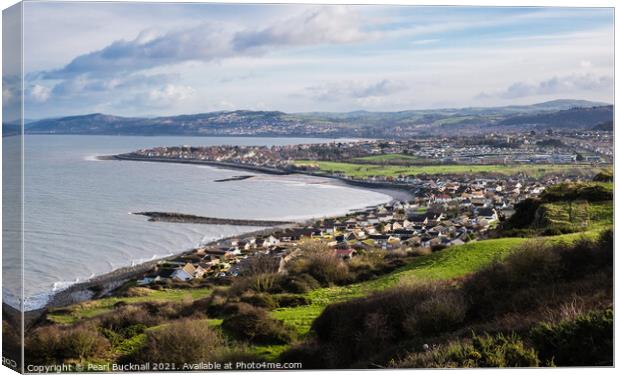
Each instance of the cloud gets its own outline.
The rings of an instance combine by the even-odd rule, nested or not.
[[[191,86],[167,84],[166,85],[148,90],[148,91],[138,93],[128,100],[121,101],[120,105],[138,108],[169,108],[194,97],[195,91]]]
[[[32,100],[36,102],[46,102],[50,97],[52,90],[49,88],[45,86],[37,84],[35,84],[30,87],[27,92],[28,97]]]
[[[405,90],[407,87],[401,82],[385,79],[377,81],[371,82],[349,81],[333,82],[305,88],[310,96],[318,100],[327,101],[338,100],[344,98],[349,98],[360,99],[365,98],[387,96],[397,92]]]
[[[263,28],[248,28],[236,31],[231,26],[215,22],[204,23],[198,26],[161,33],[154,29],[143,30],[134,40],[118,40],[102,49],[78,56],[62,68],[38,73],[40,79],[67,79],[86,74],[102,76],[123,74],[188,61],[207,61],[266,52],[267,47],[303,46],[330,43],[351,43],[363,40],[368,36],[360,29],[359,21],[354,12],[344,7],[320,7],[275,23]]]
[[[355,43],[372,38],[372,34],[361,30],[359,17],[347,7],[337,6],[329,6],[310,10],[298,16],[281,21],[263,29],[252,29],[241,31],[235,34],[232,42],[235,51],[242,51],[267,47],[280,46],[301,46],[306,45]]]
[[[547,80],[532,83],[522,81],[516,82],[504,89],[493,92],[482,92],[475,97],[479,99],[493,98],[512,99],[534,96],[573,93],[585,91],[598,91],[611,90],[613,86],[613,79],[609,76],[598,76],[591,74],[583,75],[572,75],[560,77],[553,77]]]

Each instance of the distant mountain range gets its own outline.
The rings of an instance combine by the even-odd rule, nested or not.
[[[343,113],[322,112],[300,113],[287,113],[276,111],[255,111],[241,110],[149,118],[116,116],[103,114],[93,114],[47,119],[27,123],[24,130],[29,134],[135,135],[248,136],[312,136],[335,137],[381,137],[386,138],[421,135],[453,134],[456,129],[462,134],[492,131],[512,131],[522,129],[590,129],[597,126],[601,129],[608,129],[609,125],[602,126],[598,124],[610,123],[613,130],[613,106],[608,104],[581,100],[557,100],[531,105],[516,106],[415,110],[392,112],[377,112],[359,111]],[[15,125],[3,124],[3,129],[9,132],[14,131]]]

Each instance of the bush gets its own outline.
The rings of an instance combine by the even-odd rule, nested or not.
[[[415,306],[407,316],[404,323],[405,330],[413,336],[418,335],[427,336],[449,331],[462,323],[465,318],[467,311],[467,307],[464,296],[459,290],[439,289]]]
[[[38,329],[31,334],[27,340],[25,349],[27,358],[30,364],[44,364],[61,363],[69,359],[82,360],[103,355],[109,349],[110,345],[108,341],[97,331],[95,327],[87,326],[83,326],[67,329],[61,329],[55,326],[49,326]]]
[[[100,326],[111,330],[117,332],[121,331],[127,327],[139,324],[143,325],[147,327],[159,324],[163,319],[157,315],[160,311],[153,311],[153,305],[133,304],[116,308],[113,312],[106,314],[99,318]]]
[[[184,320],[163,326],[162,328],[148,332],[145,344],[128,360],[138,363],[156,362],[159,363],[173,363],[180,367],[186,363],[208,362],[214,359],[219,349],[224,346],[224,341],[219,334],[210,328],[206,320]]]
[[[274,297],[279,307],[283,308],[286,307],[295,307],[307,305],[311,302],[306,298],[304,296],[292,294],[275,294]]]
[[[294,274],[307,274],[311,276],[323,286],[327,286],[331,284],[344,284],[351,280],[347,264],[335,255],[332,249],[326,245],[321,243],[309,243],[312,245],[306,244],[302,249],[303,255],[292,262],[291,271]]]
[[[221,326],[225,331],[238,340],[244,340],[256,344],[285,344],[290,342],[293,338],[293,332],[285,326],[281,321],[271,318],[265,310],[247,305],[239,309],[237,313],[229,317],[225,318]]]
[[[515,306],[511,299],[517,291],[530,288],[544,287],[557,281],[560,276],[561,265],[560,256],[539,242],[532,241],[526,243],[507,257],[503,262],[496,262],[475,273],[464,282],[463,288],[471,306],[470,313],[473,318],[487,318],[495,315],[499,312],[508,312]],[[534,304],[539,296],[535,293],[524,295],[531,298],[530,303]],[[528,308],[532,306],[519,304],[523,308]]]
[[[610,277],[612,273],[613,255],[613,232],[606,231],[596,240],[583,238],[571,244],[562,243],[551,245],[531,240],[515,250],[501,262],[495,262],[472,275],[463,282],[463,289],[471,306],[470,311],[470,318],[487,318],[501,313],[525,310],[548,304],[555,300],[573,298],[567,293],[572,293],[569,283],[579,279],[586,287],[588,280],[592,280],[599,275]],[[582,296],[602,290],[580,290]]]
[[[229,295],[239,296],[244,292],[251,291],[258,293],[270,292],[278,287],[278,283],[281,277],[278,273],[261,273],[248,276],[239,277],[235,279],[230,288]]]
[[[151,294],[152,294],[153,290],[143,287],[130,287],[123,293],[122,293],[124,297],[140,297],[147,296]]]
[[[559,366],[613,366],[613,311],[609,309],[602,311],[596,311],[580,316],[575,319],[563,321],[557,324],[542,323],[532,328],[529,335],[534,347],[539,351],[541,359]]]
[[[404,340],[415,339],[427,334],[437,334],[453,327],[464,320],[466,311],[464,299],[459,296],[459,291],[444,283],[427,284],[397,287],[371,296],[328,306],[311,325],[319,344],[332,347],[330,357],[335,361],[327,365],[335,367],[346,366],[357,361],[366,360],[369,356],[376,355],[378,350],[387,348]]]
[[[297,275],[289,275],[283,278],[279,286],[281,291],[290,293],[294,293],[303,294],[320,287],[319,282],[311,276],[307,274],[301,274]]]
[[[459,341],[451,343],[444,347],[436,348],[426,352],[413,353],[394,367],[405,368],[441,368],[464,367],[468,368],[475,367],[538,367],[540,362],[534,349],[527,347],[521,339],[515,334],[506,336],[501,334],[494,336],[487,335],[479,336],[473,335],[471,341]]]
[[[264,293],[260,293],[246,292],[240,297],[240,301],[257,307],[268,309],[272,309],[276,308],[278,304],[270,294]]]

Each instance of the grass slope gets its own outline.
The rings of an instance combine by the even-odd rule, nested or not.
[[[306,294],[311,303],[305,306],[277,309],[272,312],[272,316],[295,328],[300,335],[305,335],[309,330],[312,323],[328,304],[334,303],[364,296],[403,283],[432,280],[447,280],[467,275],[489,264],[495,260],[500,260],[509,254],[514,247],[528,240],[524,238],[503,238],[471,242],[463,245],[451,247],[419,258],[395,272],[385,275],[373,280],[351,285],[316,289]],[[544,238],[549,241],[573,241],[584,235],[589,236],[596,236],[603,229],[580,233],[575,233]]]

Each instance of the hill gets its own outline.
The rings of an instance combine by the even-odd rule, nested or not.
[[[587,129],[592,128],[593,124],[598,124],[602,122],[609,122],[613,120],[613,106],[599,106],[597,107],[585,107],[562,110],[556,112],[527,115],[521,115],[512,117],[499,121],[497,125],[504,126],[516,126],[520,127],[529,126],[534,126],[540,128],[551,128],[564,129],[568,128],[575,129]]]
[[[502,107],[416,110],[393,112],[378,112],[358,111],[343,113],[312,112],[308,113],[287,113],[276,111],[256,111],[238,110],[149,118],[115,116],[98,113],[41,120],[30,123],[26,126],[26,132],[32,134],[136,135],[243,136],[313,136],[336,137],[380,137],[387,138],[427,134],[453,133],[455,125],[462,131],[476,132],[515,127],[589,128],[612,119],[613,107],[594,102],[567,100],[562,100],[523,106],[506,106]]]
[[[592,130],[599,131],[613,131],[614,129],[613,125],[613,121],[608,121],[597,124],[592,129]]]

